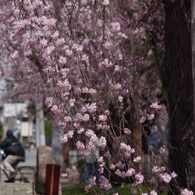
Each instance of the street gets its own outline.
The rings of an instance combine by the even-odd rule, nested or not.
[[[25,153],[25,162],[21,162],[20,161],[19,166],[29,165],[30,166],[36,166],[36,148],[34,149],[27,150],[26,148]]]

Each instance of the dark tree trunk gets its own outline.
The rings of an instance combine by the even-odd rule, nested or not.
[[[176,0],[173,2],[169,0],[164,0],[165,6],[165,45],[164,74],[165,83],[169,107],[170,125],[170,166],[171,170],[176,172],[178,175],[175,182],[172,182],[169,194],[180,194],[180,190],[177,186],[181,188],[188,188],[195,192],[194,150],[193,134],[193,85],[192,78],[191,47],[190,17],[190,9],[191,4],[190,0]]]

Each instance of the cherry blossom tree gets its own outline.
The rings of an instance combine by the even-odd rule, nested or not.
[[[56,126],[63,129],[60,139],[63,145],[71,139],[74,140],[76,147],[86,156],[92,148],[91,144],[98,136],[100,141],[101,156],[98,160],[99,164],[100,183],[99,187],[106,190],[112,189],[112,184],[107,174],[104,174],[106,169],[110,169],[115,176],[125,179],[134,186],[139,186],[146,182],[140,168],[140,163],[142,159],[142,137],[146,137],[155,121],[155,116],[160,116],[163,112],[159,97],[162,93],[162,84],[160,80],[158,65],[162,69],[162,61],[165,50],[163,42],[164,36],[164,5],[161,1],[153,0],[132,1],[104,0],[100,1],[92,0],[26,0],[6,1],[2,0],[1,29],[2,44],[1,57],[5,61],[1,67],[2,74],[6,73],[6,77],[14,78],[13,88],[19,99],[28,98],[26,94],[31,94],[31,99],[39,102],[44,101],[46,106],[50,111],[52,118],[56,122]],[[158,175],[158,180],[168,184],[177,178],[177,173],[173,172],[164,166],[154,166],[151,173]],[[180,194],[191,194],[186,185],[177,186]],[[95,184],[95,178],[91,178],[91,183],[86,186],[86,192]],[[150,194],[158,194],[153,189]],[[90,140],[89,144],[85,143],[86,138]]]

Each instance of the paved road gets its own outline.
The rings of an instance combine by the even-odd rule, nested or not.
[[[27,151],[29,150],[25,150],[25,162],[20,162],[20,164],[18,165],[25,166],[23,165],[35,166],[36,164],[36,149],[31,150]]]

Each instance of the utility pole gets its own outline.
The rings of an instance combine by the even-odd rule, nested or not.
[[[44,116],[43,109],[43,105],[42,101],[41,103],[36,102],[36,147],[37,147],[45,145],[45,138],[44,123]]]
[[[63,160],[63,146],[61,142],[60,141],[60,135],[61,137],[63,130],[62,132],[62,128],[58,127],[56,127],[56,122],[54,119],[52,122],[52,152],[53,150],[52,155],[54,162],[54,163],[59,164],[63,167],[64,167]]]

